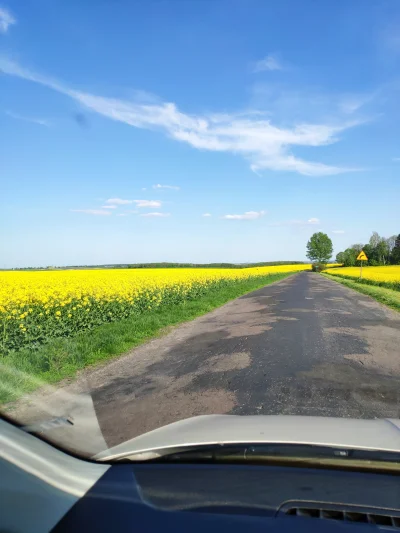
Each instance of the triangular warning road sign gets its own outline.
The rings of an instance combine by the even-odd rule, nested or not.
[[[362,249],[361,251],[357,257],[357,260],[364,261],[368,261],[368,259],[364,251]]]

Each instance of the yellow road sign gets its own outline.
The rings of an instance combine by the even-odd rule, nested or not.
[[[362,249],[361,251],[357,257],[357,260],[364,261],[368,261],[368,259],[364,251]]]

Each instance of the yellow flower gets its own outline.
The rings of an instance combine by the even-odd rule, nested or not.
[[[370,266],[363,266],[362,273],[363,280],[364,279],[377,282],[382,282],[386,284],[390,287],[391,284],[400,284],[400,265],[392,265],[388,266],[380,266],[376,267]],[[327,274],[359,279],[360,275],[360,266],[349,267],[331,268],[326,270]]]
[[[299,264],[237,269],[208,268],[166,269],[119,269],[40,271],[0,271],[0,320],[13,319],[6,327],[18,329],[19,322],[22,331],[24,319],[29,316],[34,332],[41,328],[52,333],[51,328],[54,323],[54,318],[64,326],[66,333],[74,333],[81,327],[82,309],[86,309],[84,327],[92,327],[109,320],[116,320],[141,311],[150,312],[172,302],[178,305],[189,299],[198,298],[212,288],[221,284],[232,283],[276,273],[286,273],[310,269],[310,264]],[[400,280],[400,269],[392,275]],[[53,327],[57,335],[58,326]],[[60,312],[65,307],[65,313]]]

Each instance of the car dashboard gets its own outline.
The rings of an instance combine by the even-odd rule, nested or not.
[[[0,421],[1,446],[0,475],[0,531],[56,532],[77,531],[115,532],[168,530],[173,531],[240,531],[334,531],[367,528],[400,530],[400,479],[397,472],[359,471],[330,468],[320,468],[259,464],[182,464],[157,462],[101,464],[80,459],[65,453],[4,421]]]

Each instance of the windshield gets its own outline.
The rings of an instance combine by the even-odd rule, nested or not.
[[[269,451],[281,443],[290,455],[308,446],[334,450],[334,456],[381,457],[381,452],[400,454],[399,422],[400,348],[400,257],[398,91],[400,5],[396,2],[227,1],[174,0],[137,2],[18,2],[7,0],[0,6],[0,103],[2,200],[0,258],[0,415],[65,450],[98,460],[138,455],[145,459],[174,451],[174,457],[193,457],[183,445],[212,451],[215,444],[228,444],[242,458],[250,444]]]

